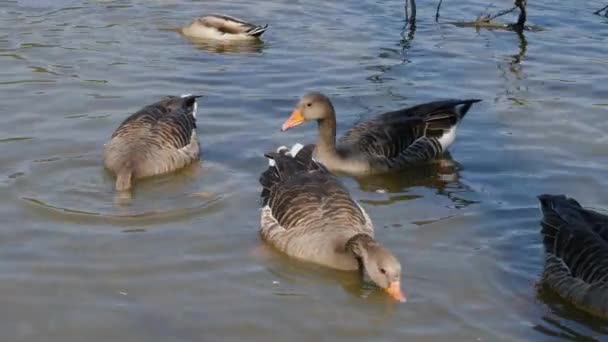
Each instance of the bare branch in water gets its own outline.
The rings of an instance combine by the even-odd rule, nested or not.
[[[526,26],[525,24],[527,17],[526,7],[527,1],[525,0],[515,0],[515,6],[509,9],[501,11],[493,15],[487,14],[478,16],[474,21],[451,23],[458,26],[494,29],[501,29],[518,32],[518,33],[527,30],[542,30],[538,27]],[[507,24],[497,23],[493,19],[506,15],[516,10],[514,9],[519,9],[519,15],[516,23]],[[441,0],[440,0],[436,14],[436,21],[439,17],[439,9],[441,5]]]
[[[515,6],[519,8],[520,12],[520,13],[518,17],[518,21],[514,24],[510,24],[510,28],[517,32],[522,32],[525,28],[525,22],[527,18],[526,7],[527,0],[515,0]]]
[[[594,14],[598,15],[602,15],[600,13],[603,11],[607,11],[604,14],[604,16],[608,17],[608,5],[606,5],[606,6],[594,12]]]
[[[439,12],[442,4],[442,0],[439,0],[436,11],[435,19],[437,23],[440,15],[439,14]]]
[[[515,6],[510,9],[501,11],[494,15],[486,17],[489,19],[486,21],[490,21],[495,19],[501,16],[503,16],[514,11],[514,10],[518,8],[519,7]]]
[[[415,24],[416,18],[416,5],[415,0],[405,0],[405,15],[406,23],[407,21],[410,25]],[[408,2],[409,4],[410,9],[411,7],[411,17],[408,13]]]

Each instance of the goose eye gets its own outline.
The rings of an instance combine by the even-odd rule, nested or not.
[[[311,107],[312,104],[311,103],[307,103],[306,105],[307,107]]]
[[[386,270],[383,268],[381,268],[380,271],[382,274],[386,274]]]

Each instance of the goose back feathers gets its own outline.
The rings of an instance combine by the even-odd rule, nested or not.
[[[319,93],[309,93],[302,98],[293,113],[283,126],[283,131],[309,120],[314,120],[318,122],[319,136],[315,151],[315,159],[321,162],[332,171],[358,175],[379,173],[408,168],[413,165],[433,160],[444,152],[453,143],[458,125],[474,103],[481,101],[477,99],[436,101],[378,115],[368,120],[360,122],[351,128],[336,142],[336,120],[333,106],[327,97]]]
[[[171,96],[153,104],[146,106],[123,121],[112,135],[110,142],[105,145],[104,156],[104,165],[117,176],[116,185],[116,190],[127,190],[131,188],[133,178],[139,178],[162,174],[176,170],[185,166],[198,159],[199,155],[199,145],[196,133],[196,111],[197,107],[196,98],[201,96],[184,95],[180,96]]]
[[[360,206],[351,198],[349,193],[339,181],[322,165],[312,160],[311,146],[304,148],[298,153],[297,149],[301,147],[297,145],[292,151],[281,149],[275,153],[269,153],[265,156],[273,161],[272,165],[262,174],[260,181],[263,186],[262,198],[265,206],[269,209],[273,219],[285,230],[306,226],[308,227],[324,225],[329,219],[338,229],[343,228],[359,227],[358,232],[373,235],[373,227],[369,218]],[[270,234],[269,230],[263,230],[261,234]]]
[[[237,18],[224,15],[212,14],[195,19],[188,25],[182,28],[181,32],[185,35],[193,38],[223,40],[254,40],[260,38],[262,34],[266,31],[268,25],[262,26],[256,25]]]
[[[575,200],[561,195],[541,195],[539,198],[543,215],[541,232],[545,249],[545,265],[542,279],[544,284],[581,309],[590,313],[608,319],[608,217],[593,211],[585,209]]]
[[[454,141],[456,128],[468,111],[472,104],[479,100],[448,100],[428,103],[405,109],[381,114],[367,121],[362,122],[349,129],[338,141],[339,150],[346,155],[354,153],[365,153],[374,157],[374,161],[379,164],[377,167],[393,168],[425,161],[436,158],[448,148]]]
[[[365,271],[375,283],[386,290],[390,295],[399,300],[405,300],[400,288],[401,265],[393,255],[374,240],[374,229],[370,218],[361,206],[352,199],[348,191],[326,167],[312,159],[313,146],[297,145],[290,150],[281,147],[277,152],[265,154],[269,161],[269,168],[259,177],[263,188],[261,195],[263,202],[260,233],[263,240],[283,252],[298,259],[342,270],[358,270]]]

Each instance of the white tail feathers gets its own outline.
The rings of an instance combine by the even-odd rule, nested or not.
[[[297,143],[293,145],[289,153],[292,157],[295,157],[304,146],[305,145],[299,144],[301,143]]]
[[[197,110],[198,107],[196,99],[195,100],[193,106],[192,116],[195,118],[196,118]],[[184,94],[180,95],[181,98],[185,98],[193,95],[191,94]]]
[[[276,152],[279,153],[286,151],[285,154],[292,157],[295,157],[304,146],[305,145],[299,144],[301,143],[297,143],[293,145],[291,149],[285,146],[281,146],[277,148]],[[276,166],[276,162],[274,160],[269,158],[268,161],[270,167],[272,167]]]
[[[270,167],[274,167],[276,166],[276,162],[273,159],[269,158],[268,159],[268,163]],[[285,146],[281,146],[277,148],[276,152],[279,153],[280,153],[285,150],[287,150],[289,149]]]

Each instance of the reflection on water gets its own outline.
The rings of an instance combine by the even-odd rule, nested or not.
[[[506,56],[503,61],[498,61],[497,66],[500,72],[498,76],[505,80],[505,98],[517,105],[521,105],[521,99],[518,98],[518,94],[521,90],[520,85],[525,79],[526,75],[523,69],[522,62],[525,58],[528,46],[524,31],[514,33],[517,37],[519,42],[518,46],[518,50],[516,54]]]
[[[186,38],[191,42],[195,48],[206,51],[216,53],[258,53],[262,52],[264,45],[262,41],[236,41],[232,42],[214,41],[192,38]]]
[[[401,42],[403,50],[404,56],[406,51],[410,48],[412,42],[415,36],[416,28],[416,9],[415,0],[406,0],[404,25],[401,34]],[[408,10],[408,4],[411,9],[411,16],[409,15]]]
[[[458,184],[458,166],[447,153],[443,158],[437,160],[431,163],[426,164],[407,170],[381,175],[363,176],[355,178],[363,191],[370,191],[394,193],[401,192],[415,186],[427,186],[441,191],[451,184]]]
[[[291,296],[296,297],[300,296],[305,297],[307,293],[301,293],[296,289],[301,284],[307,284],[314,286],[325,284],[329,286],[337,286],[343,289],[347,296],[361,299],[366,303],[373,304],[382,303],[391,306],[400,305],[387,296],[385,292],[374,284],[365,274],[355,271],[338,271],[317,265],[292,259],[273,248],[266,245],[260,244],[253,254],[255,258],[264,264],[267,271],[272,277],[273,290],[273,294],[277,296]]]
[[[538,300],[546,304],[550,311],[542,317],[542,321],[533,328],[549,336],[553,336],[572,341],[598,341],[602,340],[601,336],[608,334],[608,323],[602,320],[596,318],[574,307],[545,286],[540,284],[537,288],[537,296]],[[590,327],[593,332],[589,334],[583,326]]]
[[[226,167],[209,162],[197,162],[170,174],[136,180],[136,186],[131,193],[118,192],[113,189],[114,177],[99,164],[101,156],[97,154],[57,157],[33,160],[29,172],[16,180],[16,188],[21,194],[21,199],[36,206],[36,211],[40,214],[46,211],[48,218],[61,219],[69,215],[88,220],[102,220],[138,218],[146,221],[163,220],[200,214],[208,210],[217,210],[216,206],[237,191],[238,186],[231,184],[241,176],[235,175],[234,180],[222,180]],[[114,201],[106,203],[101,199],[110,195]],[[204,185],[197,182],[203,177],[209,183]],[[53,191],[59,186],[63,188],[61,192]],[[150,203],[149,198],[158,198]]]
[[[400,200],[418,199],[420,195],[408,194],[408,189],[419,187],[434,189],[437,195],[448,197],[454,203],[454,207],[460,209],[473,204],[477,203],[477,201],[464,198],[465,194],[473,191],[460,181],[459,171],[462,167],[453,160],[449,153],[445,153],[441,158],[431,163],[421,165],[411,169],[387,174],[359,177],[355,178],[361,190],[367,192],[388,193],[388,200],[363,200],[364,203],[375,204],[390,204]]]
[[[261,53],[265,44],[262,40],[226,41],[199,38],[187,36],[182,34],[180,29],[167,29],[167,31],[173,31],[179,34],[184,39],[188,41],[197,49],[213,53]]]

